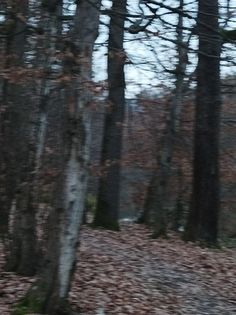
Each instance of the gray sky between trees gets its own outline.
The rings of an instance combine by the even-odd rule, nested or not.
[[[164,69],[173,70],[175,66],[176,45],[170,41],[175,39],[176,34],[174,25],[176,24],[178,16],[165,9],[159,9],[157,13],[161,15],[162,20],[166,22],[166,25],[157,19],[147,28],[153,32],[157,32],[158,36],[152,35],[148,35],[143,32],[134,35],[126,32],[124,47],[127,55],[126,76],[126,96],[132,98],[136,94],[143,90],[147,89],[158,94],[162,87],[171,87],[174,78],[172,74],[168,74]],[[105,43],[108,37],[108,29],[109,17],[102,15],[101,17],[100,34],[97,40],[97,49],[94,55],[94,77],[96,81],[106,80],[106,58],[107,48]],[[221,72],[223,76],[236,74],[236,63],[234,63],[236,55],[235,45],[229,44],[225,44],[222,54],[222,65]],[[226,7],[227,5],[227,0],[221,0],[219,4],[223,7],[220,10],[220,25],[229,29],[236,27],[236,0],[231,0],[230,3],[231,8],[230,13],[230,18],[226,25],[226,20],[228,16]],[[190,43],[189,62],[186,73],[190,74],[194,71],[197,60],[196,54],[198,41],[197,36],[192,36]],[[128,0],[128,12],[134,15],[139,15],[143,12],[139,10],[138,0]],[[186,0],[186,6],[185,8],[192,17],[196,17],[197,4],[196,1]],[[195,19],[184,18],[184,25],[188,28],[192,28],[195,23]],[[167,0],[163,2],[168,6],[173,7],[178,7],[178,1],[174,0]],[[103,0],[103,8],[110,8],[111,4],[110,0]],[[125,23],[128,27],[138,19],[131,19]],[[187,40],[191,30],[184,30],[184,34]],[[151,14],[146,10],[142,4],[145,14]]]

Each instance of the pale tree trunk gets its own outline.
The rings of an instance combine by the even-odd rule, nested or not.
[[[220,109],[221,105],[220,78],[220,63],[221,39],[219,34],[218,11],[218,0],[199,0],[198,17],[199,51],[198,55],[197,78],[196,103],[194,138],[193,186],[193,190],[192,203],[186,229],[185,238],[189,240],[197,241],[198,240],[208,245],[216,245],[218,232],[218,220],[220,204],[219,156]]]
[[[177,41],[178,63],[176,67],[176,78],[174,94],[170,104],[170,113],[166,127],[166,133],[163,137],[157,162],[158,168],[154,173],[148,191],[146,203],[145,202],[146,210],[145,208],[146,215],[143,219],[150,221],[153,226],[153,237],[166,236],[168,223],[167,216],[168,186],[171,173],[172,160],[174,149],[176,133],[179,128],[183,97],[184,80],[187,63],[187,43],[184,42],[183,35],[183,17],[180,13],[177,28]],[[184,1],[180,0],[180,5],[179,7],[182,11],[184,7]]]
[[[126,8],[126,0],[120,1],[113,1],[110,24],[108,48],[108,86],[109,90],[107,111],[105,115],[104,132],[102,148],[101,167],[105,167],[105,170],[100,179],[98,193],[98,198],[97,207],[94,220],[93,225],[97,227],[101,227],[113,230],[119,230],[119,224],[118,222],[119,216],[120,182],[122,145],[122,133],[125,108],[125,81],[124,72],[125,54],[123,48],[124,32],[124,28]]]
[[[60,237],[61,241],[59,267],[59,298],[65,300],[67,297],[73,273],[73,268],[76,261],[76,254],[80,229],[82,222],[85,204],[85,200],[87,188],[89,155],[91,139],[91,114],[89,106],[92,99],[92,94],[89,89],[91,85],[92,75],[92,58],[95,41],[98,35],[99,19],[99,13],[101,2],[100,0],[95,0],[88,2],[84,0],[79,2],[77,8],[73,33],[72,38],[79,51],[78,60],[79,73],[76,82],[78,89],[75,95],[75,107],[70,109],[70,119],[73,123],[70,142],[67,146],[69,155],[66,163],[65,174],[64,197],[64,208],[65,212]]]
[[[59,108],[61,115],[58,122],[58,132],[60,132],[62,153],[59,173],[54,194],[54,203],[53,208],[49,215],[48,228],[48,238],[45,261],[37,281],[24,299],[19,304],[16,308],[26,307],[30,311],[45,312],[51,314],[66,314],[70,313],[70,308],[67,300],[76,261],[77,245],[78,245],[80,228],[82,221],[86,193],[90,138],[90,123],[88,106],[91,101],[91,95],[87,87],[91,80],[92,56],[94,44],[98,34],[100,1],[94,0],[89,2],[85,1],[80,1],[77,7],[72,38],[73,42],[66,43],[64,67],[67,76],[70,75],[72,84],[65,88],[64,98],[59,102],[63,104],[63,108]],[[70,103],[66,104],[69,95],[70,97]],[[78,69],[82,71],[78,73],[74,72]]]

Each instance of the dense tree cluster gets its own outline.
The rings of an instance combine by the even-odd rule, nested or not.
[[[0,3],[0,198],[0,232],[6,256],[6,270],[29,276],[37,274],[37,280],[15,309],[14,314],[40,313],[57,314],[71,314],[68,296],[76,262],[81,226],[87,215],[95,228],[104,228],[119,231],[121,189],[127,190],[121,184],[122,170],[126,164],[134,166],[137,160],[142,169],[149,168],[150,175],[142,194],[142,208],[137,221],[146,224],[151,228],[153,237],[167,236],[169,228],[184,229],[183,237],[187,240],[196,241],[206,245],[214,246],[218,245],[221,197],[220,178],[226,176],[220,169],[220,134],[222,98],[220,70],[226,77],[235,65],[234,58],[235,32],[233,28],[235,7],[229,1],[206,0],[126,1],[81,0],[76,2],[68,0],[5,0]],[[184,160],[184,152],[176,149],[181,141],[181,131],[185,126],[183,118],[189,104],[194,104],[195,111],[191,110],[192,130],[191,180],[189,184],[191,195],[185,214],[182,208],[182,187],[178,187],[177,206],[169,217],[168,205],[172,182],[172,174],[177,164]],[[129,150],[124,146],[125,138],[129,132],[127,120],[130,111],[134,114],[135,136],[140,141],[133,156],[126,155]],[[94,137],[100,134],[99,151],[99,164],[96,169],[97,183],[96,196],[91,197],[88,193],[89,182],[94,175],[93,170]],[[96,129],[92,117],[98,106],[102,110],[100,130]],[[107,68],[103,73],[99,73],[98,51],[102,52]],[[130,92],[138,92],[133,109],[125,97]],[[151,139],[150,144],[142,143],[144,133]],[[142,160],[152,150],[152,162]],[[179,177],[187,175],[184,170]],[[102,81],[105,72],[107,79]]]

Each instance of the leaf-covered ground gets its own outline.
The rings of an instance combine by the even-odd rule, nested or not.
[[[121,315],[131,314],[136,315],[158,315],[177,314],[200,315],[206,314],[215,315],[231,315],[236,314],[236,255],[235,250],[231,249],[214,250],[204,249],[190,243],[184,243],[174,235],[167,240],[150,240],[148,230],[141,226],[125,224],[120,233],[100,230],[93,230],[87,227],[83,229],[77,269],[70,296],[74,309],[84,315],[112,314]],[[0,315],[9,315],[13,304],[27,289],[33,279],[22,278],[10,273],[3,272],[1,268],[0,289]]]

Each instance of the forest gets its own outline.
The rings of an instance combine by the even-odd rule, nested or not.
[[[236,315],[236,145],[236,0],[0,0],[0,315],[182,315]]]

